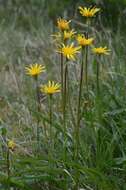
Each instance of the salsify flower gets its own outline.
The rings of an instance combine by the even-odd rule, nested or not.
[[[97,47],[96,49],[96,47],[92,49],[93,53],[101,55],[103,54],[108,55],[110,54],[110,48],[109,50],[106,46],[104,47]]]
[[[74,37],[74,36],[76,33],[73,29],[69,31],[66,31],[65,29],[64,34],[64,40],[70,39],[70,38]]]
[[[83,7],[80,6],[79,9],[80,13],[82,16],[90,18],[90,17],[94,17],[96,13],[100,11],[100,8],[92,7],[94,8],[89,7],[91,8]]]
[[[9,140],[8,143],[8,148],[13,151],[14,151],[15,147],[16,149],[16,144],[13,140]]]
[[[67,21],[66,19],[58,18],[57,20],[57,24],[58,28],[62,31],[67,30],[69,30],[70,26],[69,28],[69,22],[70,24],[71,20]]]
[[[53,82],[55,81],[48,81],[48,84],[44,85],[43,84],[40,88],[40,91],[43,93],[51,95],[57,93],[61,91],[60,88],[60,84],[58,83]]]
[[[76,39],[77,39],[79,45],[84,46],[88,46],[92,44],[94,40],[93,38],[87,38],[82,34],[78,34]]]
[[[72,44],[71,42],[71,45],[64,45],[63,43],[63,46],[58,52],[62,54],[63,54],[63,56],[70,60],[75,60],[75,57],[77,53],[79,53],[80,48],[81,50],[81,46],[79,46],[75,47],[73,42]]]
[[[40,64],[35,63],[37,64],[32,64],[29,66],[25,67],[26,71],[26,74],[30,75],[35,77],[39,75],[40,73],[45,72],[45,66],[44,66]]]

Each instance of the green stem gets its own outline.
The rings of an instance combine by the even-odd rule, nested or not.
[[[61,62],[60,60],[61,64],[61,93],[62,101],[61,99],[62,105],[62,115],[63,125],[64,135],[63,133],[64,137],[64,146],[63,144],[64,148],[63,146],[64,152],[64,161],[66,157],[66,96],[67,80],[67,67],[66,62],[64,67],[64,63],[63,54],[61,54]],[[61,32],[61,39],[62,43],[65,43],[64,40],[63,32]]]
[[[97,90],[97,96],[101,95],[100,94],[100,89],[99,80],[100,68],[99,59],[97,62],[96,74],[96,78]]]
[[[38,114],[37,121],[37,135],[36,133],[37,139],[37,152],[41,151],[40,150],[40,132],[39,128],[40,118],[39,120],[40,109],[41,105],[40,107],[41,103],[40,102],[39,90],[38,79],[37,75],[35,78],[36,84],[36,94],[37,102],[36,100],[37,104],[37,110]]]
[[[60,59],[60,67],[61,81],[61,96],[62,108],[63,110],[63,100],[64,96],[63,98],[64,95],[64,91],[63,93],[64,87],[64,63],[63,54],[61,54]],[[64,43],[64,36],[62,30],[61,33],[61,43]]]
[[[85,49],[85,79],[86,87],[87,97],[88,95],[88,46],[86,46]]]
[[[7,159],[6,157],[7,161],[7,172],[8,186],[8,190],[10,190],[10,187],[9,182],[11,173],[10,170],[10,152],[8,147],[7,152]]]
[[[61,53],[61,93],[62,101],[61,99],[62,103],[62,109],[63,107],[63,87],[64,89],[63,84],[63,79],[64,81],[63,74],[63,55]]]
[[[64,158],[66,161],[66,145],[67,141],[66,134],[67,130],[66,132],[67,129],[66,128],[66,109],[67,95],[67,81],[68,77],[67,79],[68,75],[68,67],[66,62],[64,73],[64,83],[63,98],[63,120],[64,134]]]
[[[10,152],[8,147],[7,154],[7,174],[9,180],[10,177]]]
[[[51,170],[53,166],[53,164],[52,160],[53,162],[52,158],[53,159],[54,145],[54,140],[52,126],[52,94],[49,94],[49,125],[50,123],[49,130],[49,144],[50,142],[49,147],[49,165]],[[52,181],[50,181],[49,184],[49,189],[51,189],[52,185]],[[51,178],[51,175],[50,176]]]
[[[80,123],[81,117],[80,119],[81,113],[81,102],[82,94],[83,80],[84,67],[83,56],[83,51],[84,51],[82,48],[82,58],[81,69],[79,83],[79,94],[78,99],[77,114],[77,120],[76,131],[75,136],[76,134],[76,144],[77,142],[76,147],[77,145],[76,150],[77,151],[75,155],[77,155],[74,157],[78,156],[78,151],[79,139],[79,135]]]
[[[52,94],[50,94],[49,97],[49,115],[50,129],[50,152],[53,152],[54,145],[53,140],[54,140],[53,137],[52,122]]]
[[[85,49],[85,79],[86,87],[87,97],[88,95],[88,46],[86,46]],[[87,28],[86,37],[88,40],[89,34],[89,19],[87,19]]]
[[[81,69],[79,83],[79,94],[78,98],[77,113],[77,123],[75,127],[75,142],[76,140],[75,144],[74,157],[76,162],[78,162],[79,156],[79,145],[80,139],[79,137],[80,133],[79,135],[80,131],[80,127],[81,115],[81,105],[82,95],[83,79],[84,68],[83,55],[83,51],[84,51],[82,48],[82,56]],[[75,176],[76,174],[76,181],[75,190],[78,190],[79,184],[79,173],[77,169]]]

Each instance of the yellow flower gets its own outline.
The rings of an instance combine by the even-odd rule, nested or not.
[[[42,85],[40,89],[41,92],[43,93],[53,95],[51,94],[57,93],[61,91],[60,88],[60,84],[58,83],[53,82],[55,81],[49,81],[47,85]]]
[[[65,30],[69,30],[69,22],[70,24],[71,20],[68,21],[64,19],[59,18],[58,20],[57,18],[57,25],[60,30],[64,31]]]
[[[78,34],[76,39],[77,39],[79,45],[83,46],[87,46],[92,44],[94,40],[93,38],[86,38],[84,35]]]
[[[97,12],[100,11],[100,8],[92,7],[94,8],[81,7],[80,5],[80,8],[79,6],[80,14],[85,17],[89,17],[88,18],[90,17],[94,17]]]
[[[107,49],[106,45],[105,47],[101,47],[95,48],[92,49],[93,53],[101,55],[102,54],[109,55],[110,53],[110,49]]]
[[[62,54],[63,54],[63,56],[70,60],[75,60],[75,57],[77,53],[79,53],[80,48],[81,50],[81,46],[75,47],[74,46],[73,42],[71,45],[64,45],[63,43],[63,46],[58,52]]]
[[[33,76],[34,76],[34,77],[39,75],[40,73],[45,72],[45,66],[40,65],[36,63],[37,64],[33,64],[28,67],[25,67],[26,71],[26,74]]]
[[[71,31],[64,31],[64,40],[66,40],[72,38],[76,32],[72,29]]]
[[[8,148],[12,150],[13,152],[16,147],[16,145],[14,141],[13,140],[9,140],[8,143]]]

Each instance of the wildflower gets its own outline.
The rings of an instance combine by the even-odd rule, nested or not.
[[[29,67],[25,67],[26,71],[26,74],[30,75],[35,77],[39,75],[40,73],[45,72],[45,66],[40,65],[36,63],[37,64],[30,65]]]
[[[64,31],[64,40],[66,40],[72,38],[76,32],[72,29],[71,31]]]
[[[81,50],[81,46],[76,47],[75,48],[73,43],[72,42],[71,45],[64,45],[63,43],[63,46],[58,52],[64,55],[64,57],[66,57],[68,59],[75,60],[75,57],[77,53],[79,53],[80,48]]]
[[[58,28],[62,31],[67,30],[69,30],[69,22],[70,24],[71,20],[68,21],[64,19],[59,18],[58,20],[57,18],[57,24]]]
[[[53,95],[51,94],[57,93],[61,91],[60,88],[60,84],[58,83],[53,82],[55,81],[49,81],[47,85],[42,85],[40,89],[41,92],[43,93]]]
[[[83,46],[87,46],[92,44],[94,40],[93,38],[87,38],[83,35],[79,34],[76,39],[77,39],[79,45]]]
[[[13,151],[14,151],[14,150],[16,147],[16,145],[14,141],[13,140],[9,140],[8,143],[8,148]]]
[[[110,49],[107,49],[106,45],[105,47],[101,47],[95,48],[92,49],[93,53],[101,55],[102,54],[109,55],[110,53]]]
[[[90,18],[90,17],[94,17],[96,13],[100,11],[100,8],[92,7],[94,8],[81,7],[82,6],[79,7],[80,13],[82,16]]]

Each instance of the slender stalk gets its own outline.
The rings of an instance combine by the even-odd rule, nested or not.
[[[77,124],[75,129],[76,141],[76,152],[75,157],[79,156],[78,155],[78,151],[79,139],[79,135],[80,123],[81,117],[80,119],[81,114],[80,110],[81,112],[81,102],[82,94],[83,80],[84,67],[84,63],[83,58],[84,49],[82,49],[82,58],[81,69],[79,83],[79,94],[78,98],[77,113]]]
[[[54,140],[52,126],[52,94],[49,94],[49,125],[50,123],[49,130],[49,140],[50,138],[49,143],[50,143],[49,146],[49,164],[51,170],[53,166],[53,161],[52,163],[53,159],[52,161],[53,157],[54,145]],[[52,182],[50,180],[49,184],[49,188],[50,190],[52,186]],[[51,175],[50,176],[51,178]]]
[[[52,152],[54,147],[54,143],[53,140],[54,142],[53,136],[52,123],[52,96],[50,93],[49,98],[49,115],[50,129],[50,152]]]
[[[67,141],[66,134],[67,130],[66,132],[67,129],[66,128],[66,110],[67,96],[67,87],[68,83],[67,85],[68,80],[67,82],[68,78],[67,79],[68,75],[68,67],[66,62],[64,73],[64,83],[63,98],[63,120],[64,134],[64,158],[66,161],[66,145]]]
[[[6,159],[7,163],[7,172],[8,186],[8,190],[10,190],[9,180],[10,178],[11,173],[10,168],[10,152],[8,147],[7,151],[7,155]]]
[[[86,46],[85,49],[85,76],[86,90],[88,96],[88,46]],[[86,37],[88,40],[89,34],[89,19],[87,19],[87,28]]]
[[[97,62],[96,74],[96,78],[97,90],[97,96],[101,95],[100,94],[100,89],[99,80],[100,68],[99,59]]]
[[[81,113],[81,106],[82,94],[83,80],[84,66],[83,55],[84,49],[82,49],[82,56],[81,69],[79,83],[79,94],[78,98],[77,113],[77,123],[75,127],[75,148],[74,152],[75,150],[74,155],[75,161],[78,162],[79,156],[79,144],[80,140],[79,135],[80,135],[79,133],[80,129]],[[76,174],[76,181],[75,190],[78,190],[79,186],[79,173],[77,169],[75,176]]]
[[[68,75],[68,96],[67,94],[68,98],[68,101],[69,109],[71,117],[71,121],[72,121],[74,127],[76,124],[76,120],[75,116],[76,118],[74,111],[72,101],[70,92],[69,79],[69,73]]]
[[[61,71],[61,95],[62,101],[61,99],[62,103],[62,109],[63,107],[63,87],[64,89],[63,83],[64,79],[63,74],[63,69],[64,71],[63,66],[63,54],[61,54],[61,69],[60,67]]]
[[[8,147],[7,154],[7,174],[9,180],[10,177],[10,152]]]
[[[85,79],[86,87],[87,97],[88,95],[88,46],[86,46],[85,49]]]
[[[67,66],[66,64],[64,69],[64,63],[63,54],[61,54],[61,62],[60,60],[61,64],[61,96],[62,100],[61,98],[62,106],[62,115],[64,134],[64,146],[63,144],[64,148],[63,146],[64,150],[64,160],[66,156],[66,90],[67,86],[66,88],[67,84],[66,85],[67,81],[67,77],[66,79],[67,75]],[[61,39],[62,43],[64,43],[63,34],[63,32],[61,32]]]
[[[60,59],[60,67],[61,81],[61,96],[62,108],[63,110],[63,100],[64,96],[63,98],[64,94],[64,91],[63,93],[64,87],[64,62],[63,55],[61,52]],[[63,34],[62,30],[61,33],[61,43],[64,43]]]
[[[41,105],[40,101],[39,90],[38,79],[37,75],[35,78],[36,86],[36,94],[37,102],[36,100],[37,104],[37,111],[39,115],[40,113],[40,106],[41,108],[40,104]],[[39,153],[40,149],[40,130],[39,125],[40,121],[39,116],[38,114],[37,121],[37,135],[36,133],[37,139],[37,150]]]

